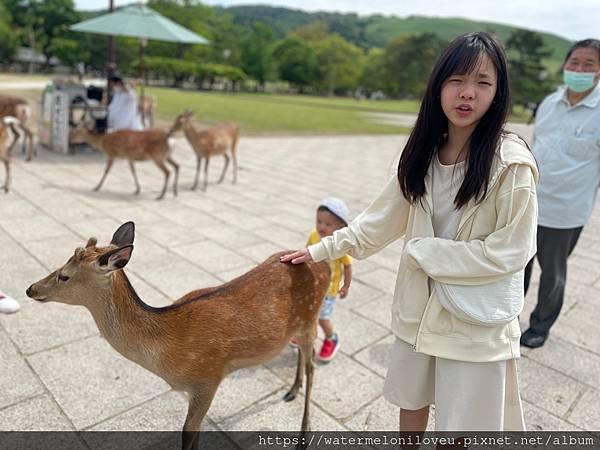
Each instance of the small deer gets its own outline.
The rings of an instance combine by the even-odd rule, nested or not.
[[[5,193],[8,193],[10,185],[10,167],[12,148],[16,144],[19,135],[16,129],[19,123],[18,119],[9,116],[5,116],[0,119],[0,159],[4,163],[5,169],[5,181],[2,187]],[[12,131],[13,139],[9,145],[9,139],[10,133],[9,129]]]
[[[141,117],[143,126],[145,127],[154,127],[155,123],[155,112],[157,105],[157,101],[155,96],[146,94],[144,95],[140,95],[138,101],[138,110]]]
[[[169,137],[181,127],[181,120],[176,120],[170,130],[151,129],[138,131],[130,130],[119,130],[105,134],[92,131],[81,125],[72,131],[70,137],[70,143],[86,143],[107,155],[107,164],[103,175],[94,191],[98,191],[103,184],[107,175],[110,170],[115,159],[120,158],[128,160],[136,187],[134,195],[140,194],[140,187],[134,165],[134,161],[152,160],[164,174],[164,182],[162,190],[157,200],[162,199],[166,192],[170,173],[165,163],[168,162],[174,169],[173,194],[177,196],[177,189],[179,166],[171,157],[172,150],[168,141]]]
[[[225,164],[218,182],[220,183],[224,180],[225,174],[229,164],[230,156],[233,161],[233,185],[237,180],[237,157],[236,153],[239,136],[239,130],[236,124],[232,122],[224,123],[208,129],[199,131],[191,124],[192,111],[187,110],[177,118],[181,123],[186,139],[193,149],[197,158],[197,164],[195,180],[192,187],[192,191],[196,189],[198,185],[202,159],[205,158],[204,173],[204,180],[202,190],[206,191],[208,176],[208,168],[210,157],[216,155],[223,155],[225,159]]]
[[[19,129],[24,133],[23,148],[23,153],[27,152],[26,160],[30,161],[33,157],[35,153],[35,149],[33,145],[33,134],[29,128],[27,123],[31,116],[31,109],[25,100],[16,97],[0,95],[0,118],[5,117],[13,117],[19,120],[15,127]],[[17,133],[17,138],[21,133]]]
[[[299,341],[298,362],[295,381],[283,400],[290,401],[296,397],[303,380],[303,368],[307,380],[302,431],[310,431],[309,407],[313,374],[313,345],[320,306],[329,284],[329,270],[327,264],[313,262],[296,266],[279,262],[280,253],[273,255],[251,271],[223,285],[189,292],[169,306],[157,308],[145,304],[136,293],[123,270],[132,256],[135,228],[133,222],[127,222],[116,230],[108,247],[98,247],[96,238],[90,238],[84,248],[77,248],[72,257],[63,266],[29,287],[25,294],[40,302],[52,301],[85,306],[93,317],[102,335],[122,355],[161,377],[175,389],[188,392],[189,406],[182,436],[183,449],[197,448],[201,423],[223,378],[234,371],[266,362],[280,353],[293,336]]]

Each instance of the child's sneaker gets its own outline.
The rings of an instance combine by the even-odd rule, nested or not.
[[[289,342],[289,346],[294,347],[292,348],[297,348],[299,347],[299,343],[296,337],[293,337]]]
[[[333,334],[333,336],[324,340],[321,350],[318,356],[319,361],[327,362],[333,359],[339,347],[339,338],[337,334]]]
[[[20,305],[16,300],[1,292],[0,293],[0,313],[12,313],[16,312],[20,309]]]

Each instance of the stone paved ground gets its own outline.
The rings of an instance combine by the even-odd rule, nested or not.
[[[23,308],[18,314],[0,317],[0,430],[179,430],[185,416],[186,401],[161,380],[123,358],[102,339],[86,309],[56,304],[38,305],[24,296],[26,287],[60,265],[93,234],[105,244],[122,221],[135,220],[137,228],[136,250],[126,270],[141,297],[153,305],[164,305],[191,289],[218,284],[247,271],[276,250],[301,247],[314,221],[314,209],[321,197],[332,194],[346,199],[354,216],[365,207],[392,173],[389,165],[396,157],[404,137],[331,137],[241,138],[239,183],[210,184],[206,193],[190,192],[194,163],[191,150],[178,138],[174,157],[181,163],[180,194],[175,200],[170,192],[162,202],[154,201],[161,179],[152,163],[137,164],[143,193],[134,198],[131,176],[125,162],[116,163],[101,193],[90,192],[105,167],[103,156],[89,152],[67,157],[42,150],[37,160],[26,164],[19,155],[13,163],[13,192],[0,196],[0,287],[20,300]],[[600,424],[600,302],[600,208],[596,210],[570,262],[566,305],[545,348],[525,352],[520,364],[522,392],[528,425],[531,430],[593,430]],[[337,304],[334,320],[342,339],[341,351],[331,364],[317,366],[313,391],[313,430],[396,430],[398,409],[385,402],[381,394],[388,352],[393,340],[388,327],[394,280],[402,243],[398,242],[368,260],[356,262],[350,296]],[[295,356],[288,348],[268,365],[237,372],[224,381],[211,407],[206,423],[207,429],[242,430],[290,430],[299,429],[303,401],[284,403],[281,398],[293,379]],[[534,303],[535,282],[522,317],[527,317]],[[211,180],[216,180],[222,162],[217,160],[211,163]]]

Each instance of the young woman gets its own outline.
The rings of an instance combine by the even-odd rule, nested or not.
[[[400,261],[392,312],[392,330],[396,337],[384,389],[385,398],[400,407],[400,431],[424,431],[427,425],[429,406],[435,404],[435,421],[437,431],[524,430],[524,423],[517,378],[516,358],[520,356],[518,318],[493,326],[473,324],[442,304],[433,283],[444,283],[462,286],[477,286],[488,302],[497,298],[492,284],[520,273],[535,252],[537,209],[535,186],[538,175],[535,161],[525,143],[515,135],[504,132],[503,128],[509,107],[509,84],[505,54],[500,43],[491,34],[480,32],[459,36],[444,51],[433,69],[416,124],[402,153],[397,174],[368,208],[347,226],[317,244],[283,257],[282,262],[301,263],[308,260],[334,259],[347,253],[359,259],[368,257],[398,238],[405,237],[404,250]]]

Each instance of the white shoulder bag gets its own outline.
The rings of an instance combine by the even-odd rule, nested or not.
[[[468,323],[481,326],[498,326],[508,324],[520,314],[524,305],[524,268],[495,282],[481,285],[460,285],[443,283],[433,280],[434,287],[438,300],[442,307],[460,319]],[[508,221],[512,215],[512,197],[507,219]],[[513,175],[513,192],[515,180]]]
[[[438,300],[442,307],[460,319],[471,324],[483,326],[493,326],[506,325],[516,318],[522,311],[524,303],[524,269],[495,282],[482,285],[461,285],[442,283],[434,280],[434,287],[436,291]]]

